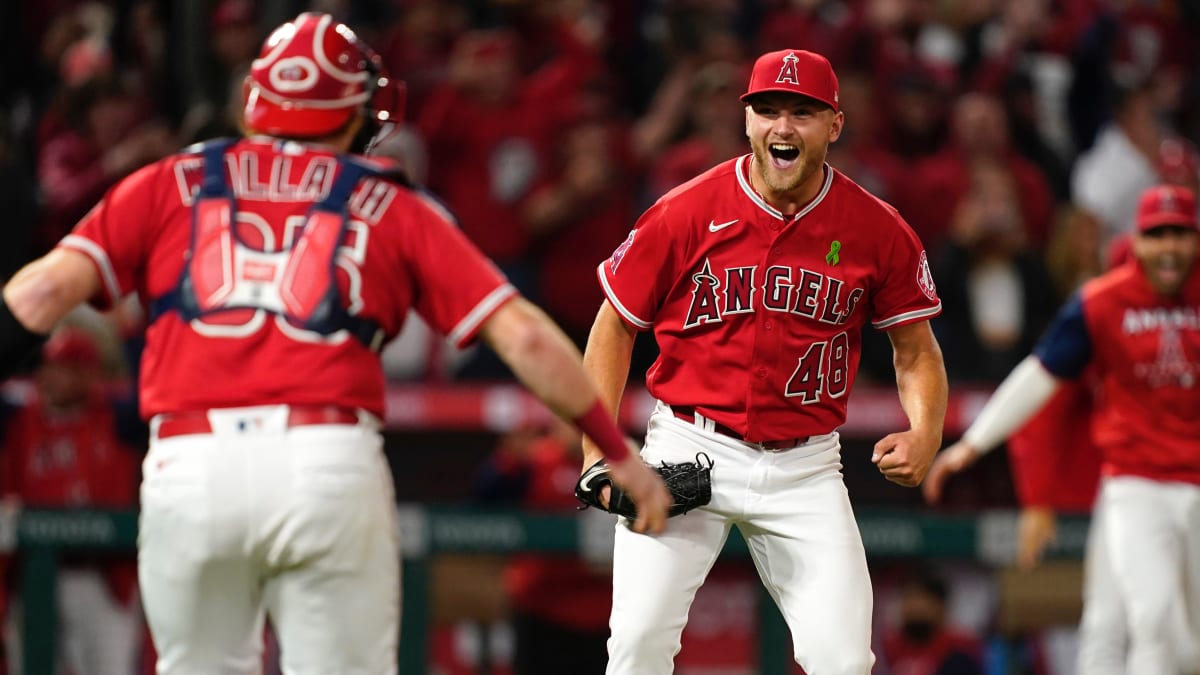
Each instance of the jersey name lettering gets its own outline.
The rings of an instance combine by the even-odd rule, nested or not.
[[[268,167],[259,162],[259,155],[252,151],[244,151],[226,156],[233,191],[237,198],[275,203],[316,202],[325,198],[331,188],[337,165],[336,157],[317,155],[308,157],[274,156]],[[386,180],[367,178],[357,187],[349,203],[350,213],[355,217],[372,225],[377,224],[397,194],[397,187]],[[174,166],[176,184],[182,204],[190,207],[203,180],[203,159],[197,156],[180,159]]]
[[[683,328],[694,328],[703,324],[722,321],[725,315],[756,312],[755,293],[760,292],[762,308],[768,311],[782,312],[813,319],[832,325],[842,325],[847,321],[865,292],[861,287],[850,288],[843,280],[799,267],[773,265],[766,268],[760,285],[758,266],[724,268],[723,272],[713,273],[710,262],[706,259],[701,269],[691,276],[693,284],[691,301]]]
[[[1124,314],[1122,325],[1123,333],[1131,335],[1151,331],[1167,329],[1181,329],[1200,330],[1200,308],[1192,307],[1169,309],[1165,308],[1143,309],[1127,309]]]

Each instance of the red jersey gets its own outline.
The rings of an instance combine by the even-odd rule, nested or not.
[[[1076,377],[1091,363],[1101,381],[1093,423],[1093,435],[1104,456],[1105,473],[1200,484],[1200,278],[1194,269],[1178,297],[1163,297],[1153,290],[1136,261],[1119,267],[1085,284],[1078,295],[1064,307],[1035,353],[1050,372],[1059,377]]]
[[[175,312],[166,313],[148,326],[140,376],[141,413],[148,418],[158,413],[268,404],[329,404],[357,407],[383,415],[385,383],[378,354],[342,330],[326,336],[299,328],[263,309],[236,309],[186,322]],[[337,281],[348,314],[376,321],[388,339],[397,335],[410,308],[460,347],[472,341],[486,318],[517,293],[498,270],[457,229],[440,206],[420,192],[378,177],[361,180],[348,202],[349,224],[336,255]],[[201,155],[183,153],[144,168],[117,184],[59,245],[91,257],[103,282],[104,294],[92,302],[102,307],[133,291],[145,304],[174,290],[191,247],[193,195],[204,175]],[[236,197],[236,233],[248,246],[266,251],[286,250],[295,239],[310,207],[328,194],[340,169],[335,154],[328,149],[261,137],[238,141],[225,155],[230,183]],[[234,273],[236,278],[271,273],[248,264]]]
[[[1101,463],[1101,452],[1092,439],[1090,428],[1093,411],[1093,384],[1090,379],[1065,383],[1043,408],[1009,439],[1008,448],[1011,468],[1019,501],[1024,507],[1048,507],[1055,510],[1079,513],[1090,512],[1097,493]]]
[[[646,375],[649,393],[669,404],[695,406],[700,413],[754,441],[829,433],[842,424],[860,357],[861,329],[866,322],[881,330],[937,316],[941,307],[920,241],[895,210],[829,166],[824,167],[824,184],[815,199],[794,216],[786,216],[767,203],[750,185],[748,155],[723,163],[668,193],[644,213],[629,236],[597,270],[608,300],[628,323],[642,330],[653,329],[661,354]]]
[[[37,395],[33,395],[29,402],[13,414],[5,428],[0,478],[4,493],[18,496],[26,506],[47,508],[88,506],[121,509],[132,507],[135,502],[138,457],[134,452],[121,443],[116,432],[114,412],[106,399],[97,393],[79,410],[57,411],[46,407]]]

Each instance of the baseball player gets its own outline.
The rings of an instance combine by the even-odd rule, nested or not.
[[[1105,566],[1092,561],[1093,553],[1106,561],[1121,602],[1112,611],[1122,613],[1130,647],[1124,669],[1086,662],[1081,653],[1080,673],[1096,674],[1195,673],[1200,666],[1195,629],[1200,612],[1200,530],[1195,527],[1200,509],[1200,334],[1200,273],[1196,266],[1200,237],[1195,194],[1186,188],[1162,185],[1145,190],[1138,201],[1132,263],[1124,264],[1085,284],[1079,293],[1061,309],[1055,321],[1032,354],[1006,378],[959,442],[946,449],[936,460],[925,487],[927,497],[936,501],[947,478],[973,464],[1048,402],[1063,380],[1078,377],[1089,365],[1100,382],[1091,434],[1102,455],[1102,479],[1089,546],[1103,549],[1089,553],[1088,575]],[[1085,608],[1084,636],[1089,628],[1086,618],[1097,610]]]
[[[377,350],[398,331],[410,307],[459,346],[481,337],[537,396],[597,442],[616,467],[615,478],[647,501],[634,529],[661,531],[671,499],[661,481],[630,453],[564,335],[514,288],[452,224],[443,210],[392,168],[350,153],[366,148],[382,123],[400,112],[381,103],[390,86],[375,57],[348,27],[321,13],[304,13],[271,33],[245,79],[243,121],[248,138],[207,143],[139,170],[115,186],[52,252],[22,269],[4,288],[0,312],[0,377],[73,306],[87,299],[103,307],[134,291],[145,303],[149,322],[140,374],[140,412],[150,420],[152,440],[143,468],[138,563],[143,600],[163,673],[258,673],[263,617],[268,614],[280,639],[283,671],[295,674],[396,673],[400,588],[392,487],[378,428],[384,409],[384,382]]]
[[[0,429],[0,487],[6,503],[33,508],[74,508],[129,509],[135,505],[137,462],[140,457],[118,434],[116,414],[111,398],[101,385],[102,358],[94,338],[81,327],[61,327],[43,347],[41,364],[35,374],[36,390]],[[72,672],[99,675],[128,675],[133,672],[140,645],[141,622],[135,598],[136,573],[133,558],[74,554],[61,559],[57,583],[60,662]]]
[[[826,151],[843,129],[836,76],[826,58],[800,49],[763,54],[756,62],[743,100],[752,153],[723,163],[666,194],[649,209],[598,272],[606,298],[589,337],[584,360],[608,404],[615,407],[626,381],[636,332],[653,330],[661,353],[646,375],[648,388],[658,401],[641,454],[648,462],[687,461],[704,452],[713,461],[711,504],[671,521],[663,537],[643,537],[620,521],[616,533],[609,675],[670,674],[690,604],[735,524],[746,540],[762,580],[782,612],[793,636],[795,661],[808,672],[826,675],[866,675],[874,660],[870,647],[872,592],[863,546],[841,475],[839,433],[860,357],[860,334],[865,322],[888,333],[894,348],[899,394],[911,427],[878,441],[872,459],[887,479],[907,487],[921,483],[940,441],[948,391],[943,361],[928,322],[941,308],[920,241],[895,211],[825,163]],[[588,443],[584,467],[601,458],[598,450]]]

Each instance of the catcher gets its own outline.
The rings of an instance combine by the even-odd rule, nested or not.
[[[673,506],[667,511],[670,517],[684,514],[698,507],[706,505],[711,501],[711,471],[713,463],[706,453],[697,453],[695,462],[663,463],[654,468],[662,477],[673,498]],[[606,459],[601,459],[585,470],[576,484],[575,497],[586,507],[594,507],[633,520],[637,519],[637,507],[630,495],[614,483]]]

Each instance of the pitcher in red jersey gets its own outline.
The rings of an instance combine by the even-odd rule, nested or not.
[[[1122,673],[1195,673],[1200,666],[1200,530],[1196,526],[1200,503],[1200,274],[1196,266],[1200,237],[1195,193],[1183,187],[1163,185],[1147,189],[1140,197],[1133,245],[1134,259],[1088,282],[1062,309],[1034,352],[1004,380],[961,440],[938,455],[926,484],[926,497],[936,500],[947,477],[964,469],[1001,442],[1048,402],[1065,379],[1076,379],[1089,367],[1099,381],[1091,432],[1102,457],[1102,480],[1089,548],[1098,542],[1104,551],[1089,551],[1089,573],[1102,566],[1092,564],[1092,557],[1105,555],[1121,604],[1130,645],[1125,667],[1080,662],[1081,673],[1106,675]],[[1089,611],[1085,606],[1085,639]]]
[[[396,673],[399,620],[399,561],[392,487],[379,431],[385,387],[378,349],[398,332],[410,308],[460,347],[481,337],[537,396],[595,440],[615,463],[616,477],[645,501],[637,529],[661,531],[671,499],[660,479],[632,456],[580,365],[578,352],[542,312],[526,301],[452,223],[443,208],[389,166],[358,155],[399,111],[382,104],[391,87],[374,54],[346,27],[325,14],[305,13],[272,32],[246,78],[243,122],[248,138],[205,143],[138,171],[118,184],[50,254],[22,269],[5,287],[0,305],[0,377],[71,308],[87,299],[102,307],[134,291],[146,304],[148,324],[140,381],[141,413],[150,421],[152,441],[143,469],[138,575],[162,675],[174,673],[255,673],[261,660],[262,623],[268,615],[280,639],[283,670],[295,674]]]
[[[747,541],[762,580],[783,613],[792,634],[795,661],[809,673],[864,675],[871,670],[872,591],[864,550],[841,473],[838,427],[843,423],[861,352],[861,328],[867,323],[887,332],[894,347],[899,393],[910,427],[877,442],[872,459],[886,478],[907,487],[921,483],[941,439],[948,390],[941,354],[928,322],[941,308],[922,245],[898,212],[825,163],[827,148],[841,133],[837,78],[825,57],[800,49],[763,54],[756,62],[743,100],[751,153],[723,163],[669,192],[643,214],[624,242],[597,271],[607,299],[594,324],[583,359],[614,410],[629,374],[631,351],[638,331],[653,331],[661,353],[646,375],[648,388],[658,400],[641,455],[649,462],[691,461],[702,452],[714,461],[711,504],[670,521],[665,537],[646,538],[620,523],[616,533],[609,675],[665,675],[670,673],[691,602],[735,524]],[[597,447],[585,444],[584,468],[601,458]]]

